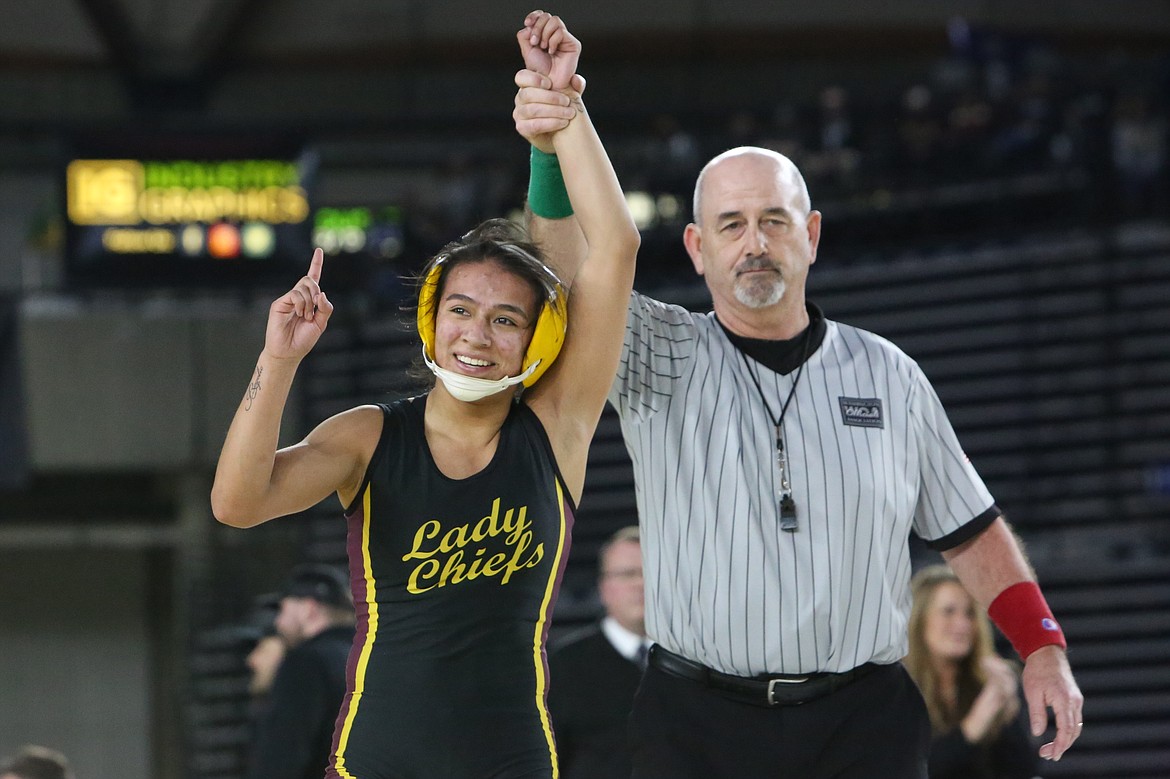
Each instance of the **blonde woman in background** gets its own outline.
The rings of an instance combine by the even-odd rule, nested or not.
[[[1026,779],[1036,775],[1037,762],[1025,709],[1020,705],[1018,669],[995,653],[990,623],[948,566],[935,564],[918,572],[912,580],[913,604],[908,626],[910,651],[904,662],[926,701],[932,728],[932,740],[929,762],[929,779]]]

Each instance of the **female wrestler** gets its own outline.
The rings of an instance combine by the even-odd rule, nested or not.
[[[213,513],[223,523],[244,528],[305,509],[336,493],[349,523],[348,548],[359,625],[348,668],[348,692],[338,718],[327,777],[366,779],[466,777],[553,777],[556,771],[554,744],[546,708],[545,634],[568,551],[574,508],[583,486],[588,447],[601,413],[621,348],[639,238],[616,177],[577,92],[568,88],[580,47],[556,16],[530,15],[521,43],[528,61],[552,61],[552,69],[526,75],[539,81],[545,102],[523,110],[542,112],[555,132],[550,137],[573,211],[588,242],[588,259],[573,280],[569,298],[537,248],[506,222],[489,221],[443,249],[425,268],[419,296],[418,323],[426,361],[439,380],[427,394],[383,406],[360,406],[327,419],[298,444],[278,449],[278,426],[297,366],[323,333],[334,308],[321,288],[322,253],[315,252],[307,275],[271,306],[264,349],[225,440],[212,491]],[[543,215],[564,216],[559,206],[530,191],[530,208]]]

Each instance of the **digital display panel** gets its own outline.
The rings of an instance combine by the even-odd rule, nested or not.
[[[74,280],[103,283],[232,282],[276,276],[305,265],[311,251],[312,215],[311,191],[316,168],[315,157],[306,153],[293,157],[261,156],[208,158],[173,156],[87,156],[71,159],[65,167],[65,202],[67,270]]]

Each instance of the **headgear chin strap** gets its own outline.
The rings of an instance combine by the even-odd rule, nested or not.
[[[567,297],[560,283],[556,282],[548,288],[523,360],[521,373],[516,376],[493,381],[463,375],[440,367],[435,363],[436,295],[446,257],[437,261],[427,274],[420,287],[417,314],[417,327],[423,346],[424,359],[428,367],[443,383],[453,396],[465,400],[477,400],[520,383],[530,388],[552,364],[562,348],[567,327]],[[547,267],[549,277],[555,279],[555,275]]]
[[[423,355],[426,365],[439,379],[450,394],[457,399],[468,402],[474,402],[498,393],[523,382],[537,369],[538,364],[534,364],[517,376],[493,380],[467,376],[438,366],[427,354],[424,347]]]

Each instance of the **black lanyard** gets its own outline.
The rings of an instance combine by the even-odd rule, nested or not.
[[[812,329],[812,322],[805,330],[801,361],[791,388],[783,403],[778,419],[772,416],[767,399],[756,374],[743,351],[740,350],[741,357],[761,399],[766,415],[774,422],[777,467],[779,471],[779,488],[778,495],[780,511],[780,526],[783,531],[794,532],[798,529],[796,506],[793,497],[789,477],[783,437],[783,421],[788,407],[793,398],[807,361]]]

